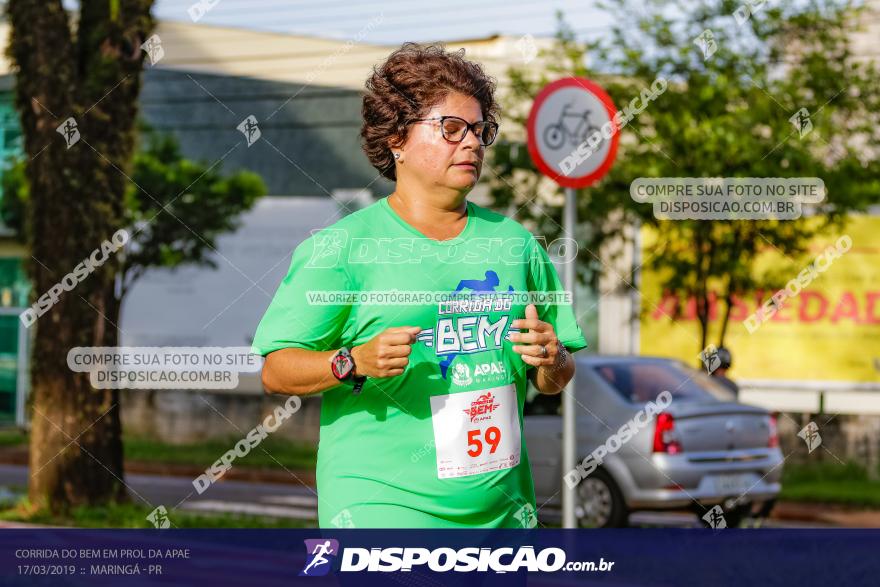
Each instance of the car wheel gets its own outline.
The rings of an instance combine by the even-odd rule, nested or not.
[[[739,528],[745,519],[749,516],[751,509],[751,503],[737,506],[723,514],[726,520],[728,528]]]
[[[575,511],[580,527],[592,528],[626,527],[629,513],[621,492],[609,474],[599,468],[578,484],[577,489],[577,500]]]
[[[762,527],[769,517],[775,504],[776,499],[770,499],[772,500],[757,504],[757,511],[755,511],[755,505],[749,510],[745,519],[745,527],[758,528]]]
[[[754,516],[759,519],[764,519],[769,518],[772,511],[776,503],[776,499],[771,499],[763,503],[762,503],[758,511]]]

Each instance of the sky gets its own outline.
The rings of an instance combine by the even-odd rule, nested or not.
[[[486,37],[498,33],[516,36],[530,34],[536,37],[551,37],[557,30],[556,11],[562,11],[567,22],[581,40],[605,38],[612,18],[597,6],[598,0],[446,0],[442,2],[428,3],[411,0],[239,0],[154,0],[154,14],[158,19],[305,35],[385,45],[399,44],[405,41],[448,41]],[[62,0],[68,9],[78,9],[79,0]],[[805,4],[810,0],[787,0],[785,4],[791,7]],[[859,4],[866,2],[880,8],[880,0],[854,0]],[[670,1],[666,7],[671,12],[680,14],[675,2]]]
[[[191,13],[197,16],[199,24],[231,26],[249,29],[301,34],[342,39],[362,38],[362,42],[380,44],[398,44],[404,41],[440,41],[484,37],[496,33],[515,35],[552,36],[556,29],[555,10],[562,10],[572,28],[582,35],[602,35],[606,29],[609,18],[596,7],[594,0],[554,0],[550,2],[537,2],[533,0],[450,0],[434,4],[402,0],[383,0],[375,2],[344,0],[156,0],[154,13],[159,19],[193,22]]]

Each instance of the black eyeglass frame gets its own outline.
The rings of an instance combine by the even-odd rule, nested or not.
[[[458,143],[462,142],[466,137],[468,132],[472,132],[477,138],[482,146],[490,146],[497,139],[499,127],[498,123],[491,121],[484,120],[473,123],[468,123],[465,119],[455,116],[439,116],[437,117],[414,119],[408,121],[408,123],[427,121],[440,121],[440,127],[441,133],[444,139],[451,142]],[[466,129],[462,137],[458,140],[451,139],[447,136],[443,123],[448,119],[452,119],[460,121],[465,125]],[[487,143],[482,142],[481,134],[476,133],[476,125],[485,125],[494,128],[494,133],[491,141]]]

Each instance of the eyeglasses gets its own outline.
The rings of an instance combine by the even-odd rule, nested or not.
[[[478,121],[472,124],[459,117],[453,116],[441,116],[432,118],[414,119],[409,122],[434,121],[440,121],[440,126],[442,135],[446,140],[457,143],[463,141],[467,134],[468,130],[472,131],[482,146],[487,146],[492,144],[496,138],[499,127],[497,123],[489,121]]]

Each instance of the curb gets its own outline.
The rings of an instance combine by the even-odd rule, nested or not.
[[[772,519],[788,521],[803,521],[820,523],[849,528],[880,528],[880,510],[861,509],[857,507],[823,503],[799,502],[777,502],[776,506],[771,514]]]

